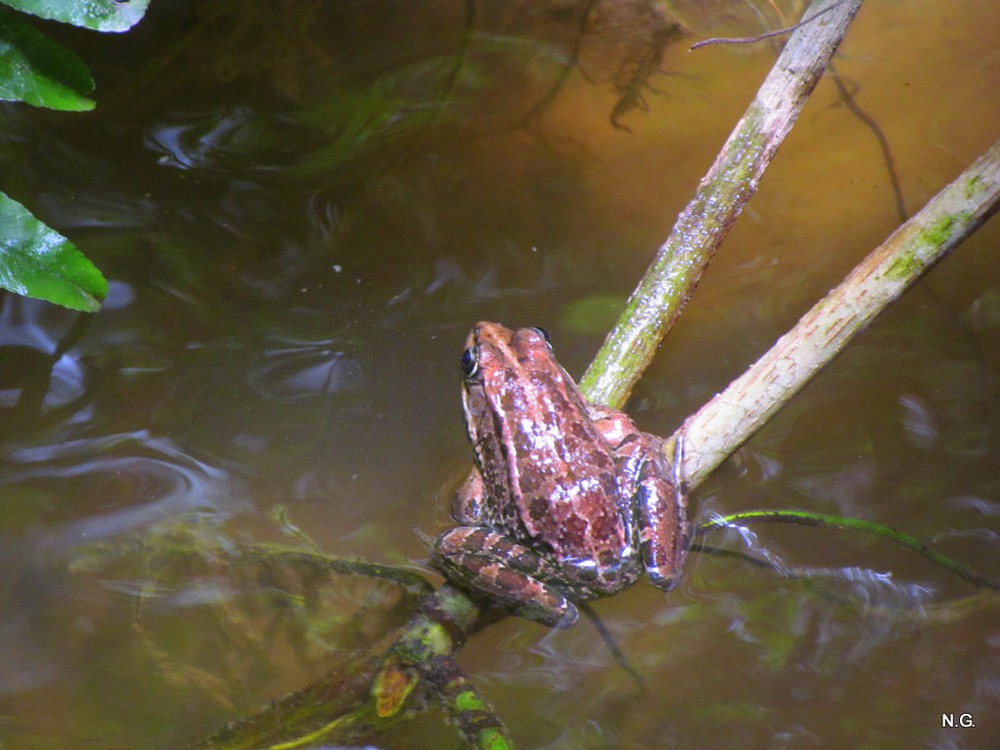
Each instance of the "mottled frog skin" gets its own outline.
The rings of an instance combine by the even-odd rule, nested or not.
[[[440,535],[433,544],[432,562],[451,580],[516,613],[551,626],[569,627],[579,615],[573,603],[613,594],[634,583],[644,568],[654,585],[666,590],[673,586],[683,568],[689,536],[685,496],[677,486],[660,438],[639,431],[625,413],[587,403],[574,381],[556,361],[546,333],[538,328],[509,329],[496,323],[480,322],[470,332],[462,358],[464,413],[475,456],[475,467],[456,495],[451,514],[460,525]]]

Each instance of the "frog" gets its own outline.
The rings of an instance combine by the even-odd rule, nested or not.
[[[678,471],[680,456],[674,454],[672,466],[660,437],[639,431],[630,417],[621,411],[588,402],[571,376],[556,360],[548,333],[534,326],[512,330],[500,324],[481,320],[470,331],[461,359],[463,412],[476,463],[452,499],[452,517],[458,525],[443,532],[431,544],[431,564],[450,581],[491,604],[550,627],[568,628],[579,619],[578,603],[614,594],[632,585],[645,572],[653,585],[667,592],[677,583],[685,563],[690,537],[686,494]]]

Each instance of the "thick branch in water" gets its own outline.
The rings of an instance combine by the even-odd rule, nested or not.
[[[685,437],[684,475],[694,487],[762,425],[876,316],[886,308],[933,265],[979,227],[1000,206],[1000,140],[857,266],[839,286],[818,303],[754,365],[684,423],[681,430]]]

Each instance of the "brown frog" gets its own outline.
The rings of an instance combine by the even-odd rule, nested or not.
[[[689,535],[685,496],[676,485],[660,438],[638,431],[631,419],[622,412],[588,403],[573,380],[555,360],[547,334],[539,328],[508,329],[496,323],[480,322],[471,330],[462,358],[464,410],[468,432],[475,451],[475,467],[456,495],[451,514],[460,525],[440,535],[433,544],[432,562],[450,579],[523,616],[552,626],[570,627],[579,615],[572,602],[610,595],[634,583],[644,567],[653,584],[666,591],[673,586],[683,567]]]

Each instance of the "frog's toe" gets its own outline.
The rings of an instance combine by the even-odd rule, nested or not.
[[[575,625],[579,618],[579,612],[576,606],[563,596],[550,588],[545,595],[539,595],[538,599],[526,602],[520,601],[512,603],[510,607],[515,614],[547,626],[559,629],[566,629]],[[539,586],[549,589],[543,583]]]
[[[566,610],[560,618],[556,622],[551,623],[551,627],[558,629],[566,629],[575,625],[579,618],[579,612],[576,606],[567,601],[566,604]]]
[[[680,577],[676,572],[664,573],[660,568],[647,568],[647,576],[654,586],[664,591],[669,591],[675,587],[679,581]]]

